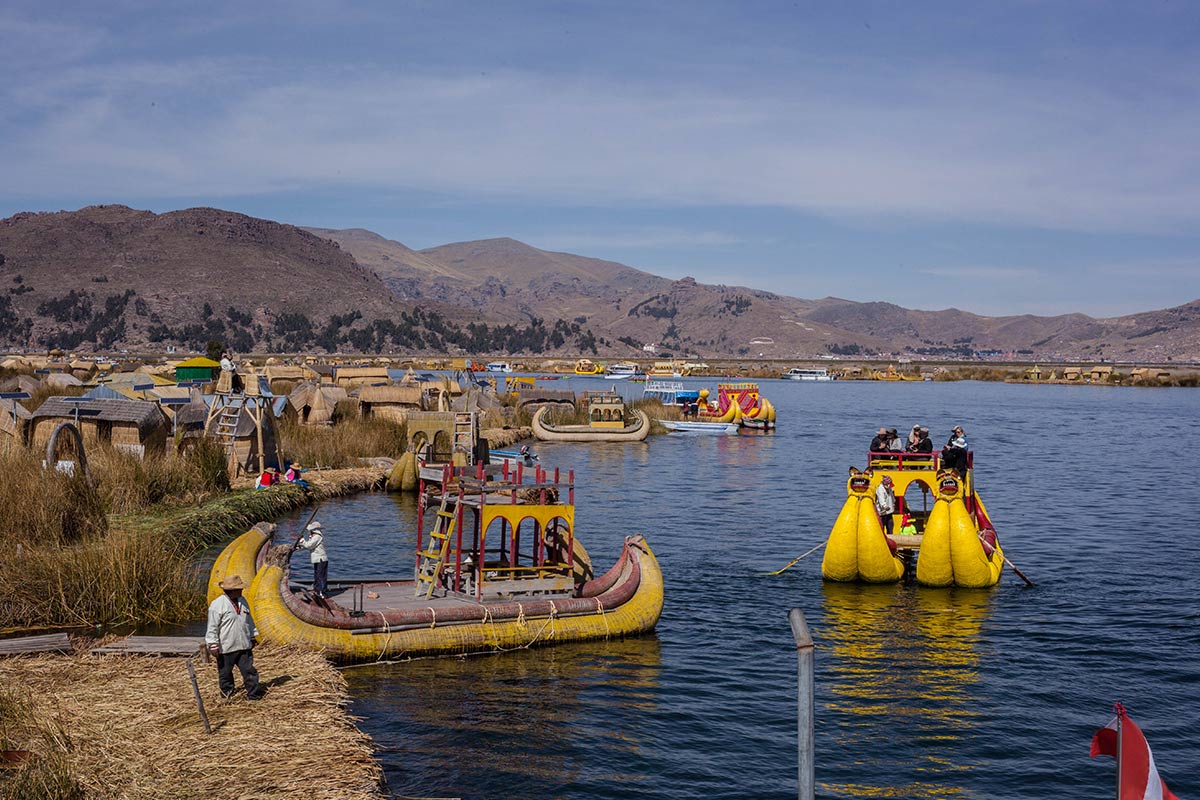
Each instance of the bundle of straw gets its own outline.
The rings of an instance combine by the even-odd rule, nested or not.
[[[266,699],[251,703],[240,690],[230,701],[219,698],[215,667],[196,662],[201,691],[214,732],[206,735],[194,699],[184,660],[136,656],[45,656],[0,660],[0,708],[23,712],[6,713],[0,728],[0,747],[34,751],[29,764],[0,778],[0,798],[25,785],[63,785],[74,790],[55,792],[55,796],[98,798],[381,798],[381,767],[373,758],[370,738],[357,729],[345,708],[345,679],[318,653],[286,648],[260,648],[255,651],[256,665],[268,689]]]

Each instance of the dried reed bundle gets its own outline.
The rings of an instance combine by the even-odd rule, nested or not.
[[[215,732],[206,736],[197,711],[184,660],[133,656],[48,656],[0,660],[0,685],[9,687],[0,698],[0,709],[20,709],[16,723],[0,726],[4,746],[32,750],[38,755],[29,765],[0,780],[0,798],[9,786],[31,777],[29,770],[40,769],[42,783],[78,787],[83,793],[57,793],[54,797],[121,798],[381,798],[381,768],[373,758],[370,738],[357,729],[345,709],[346,685],[342,676],[319,653],[283,648],[260,648],[254,658],[269,692],[264,700],[252,703],[239,694],[229,701],[219,699],[215,668],[196,662],[202,696]]]

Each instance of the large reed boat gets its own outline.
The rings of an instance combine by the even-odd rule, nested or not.
[[[289,574],[293,542],[275,543],[276,527],[262,522],[227,546],[213,565],[208,588],[209,601],[222,592],[217,583],[229,575],[254,576],[245,592],[263,642],[320,648],[337,660],[354,661],[493,652],[582,640],[617,638],[653,630],[663,606],[663,581],[656,558],[642,535],[627,536],[615,564],[601,576],[594,575],[588,554],[576,536],[573,470],[565,475],[505,460],[501,465],[421,465],[415,564],[412,579],[330,582],[326,598],[316,596]]]
[[[866,471],[851,468],[847,484],[847,498],[827,540],[821,570],[825,580],[888,583],[914,579],[923,586],[939,587],[954,586],[982,588],[997,584],[1006,561],[991,520],[974,484],[974,454],[968,451],[964,475],[953,469],[943,469],[939,453],[870,452]],[[893,519],[893,536],[886,536],[875,506],[875,492],[886,475],[892,479],[897,506]],[[920,488],[922,508],[909,507],[908,490],[913,487]],[[906,533],[901,525],[906,517],[910,524]]]
[[[588,424],[555,424],[549,420],[550,408],[546,406],[540,407],[531,420],[531,425],[535,438],[544,441],[577,442],[605,442],[642,441],[648,436],[651,426],[649,418],[641,409],[627,409],[621,396],[614,392],[587,392],[583,398],[588,420]]]

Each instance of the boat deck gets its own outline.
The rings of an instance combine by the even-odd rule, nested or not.
[[[348,609],[359,609],[365,612],[382,612],[420,608],[431,608],[436,610],[466,606],[476,607],[509,603],[518,598],[500,596],[484,597],[481,602],[471,597],[456,595],[441,595],[436,592],[432,598],[414,597],[414,581],[390,581],[353,583],[347,582],[331,583],[327,596],[328,600]],[[530,595],[529,599],[547,599],[568,598],[574,595],[570,592],[547,592],[542,594]],[[293,585],[289,588],[298,597],[305,598],[308,593],[308,585]]]

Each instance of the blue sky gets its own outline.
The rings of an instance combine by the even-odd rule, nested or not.
[[[955,307],[986,314],[1082,312],[1105,317],[1200,299],[1200,6],[1178,2],[845,3],[553,2],[46,3],[5,0],[0,18],[0,215],[117,202],[158,211],[208,204],[294,224],[367,228],[416,248],[508,235],[538,247],[615,260],[661,275],[752,286],[801,297],[836,296],[932,309]]]

